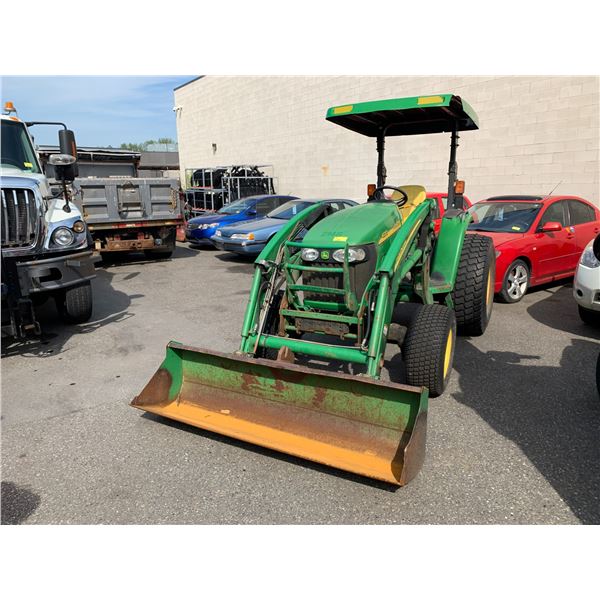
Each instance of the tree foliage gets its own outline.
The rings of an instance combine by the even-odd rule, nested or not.
[[[147,151],[146,150],[148,147],[154,144],[175,144],[175,141],[171,138],[160,138],[157,140],[148,140],[144,142],[140,143],[121,143],[120,148],[121,149],[139,152]]]

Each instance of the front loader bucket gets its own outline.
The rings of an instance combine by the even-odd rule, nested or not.
[[[418,473],[424,458],[426,435],[427,393],[425,389],[378,381],[366,377],[326,372],[297,365],[207,351],[170,342],[165,360],[147,385],[131,404],[138,408],[201,428],[368,477],[403,486]]]

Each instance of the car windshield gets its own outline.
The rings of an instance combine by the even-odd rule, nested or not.
[[[0,153],[0,166],[16,168],[22,171],[33,173],[41,173],[37,159],[24,125],[19,122],[1,119],[1,126]]]
[[[299,213],[313,204],[312,202],[300,201],[290,201],[267,214],[267,217],[276,219],[289,220]]]
[[[251,207],[252,207],[256,200],[245,199],[241,199],[224,206],[216,212],[220,214],[238,214]]]
[[[473,217],[473,222],[468,226],[468,230],[479,231],[513,233],[525,233],[531,226],[542,205],[540,203],[520,202],[506,202],[494,201],[477,203],[467,210]]]

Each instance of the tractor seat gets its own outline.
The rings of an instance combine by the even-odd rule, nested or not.
[[[402,220],[405,221],[415,208],[424,201],[426,200],[426,191],[424,187],[419,185],[401,185],[400,188],[407,194],[408,198],[407,202],[402,206],[398,208],[402,216]],[[397,202],[403,199],[403,197],[399,192],[394,191],[391,197],[391,200]]]

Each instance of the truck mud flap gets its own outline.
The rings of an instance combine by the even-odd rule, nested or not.
[[[136,408],[207,430],[364,476],[397,485],[405,485],[418,473],[425,455],[427,408],[428,398],[426,389],[373,380],[366,377],[326,372],[301,366],[250,357],[217,353],[172,342],[167,345],[166,358],[144,389],[130,404]]]

